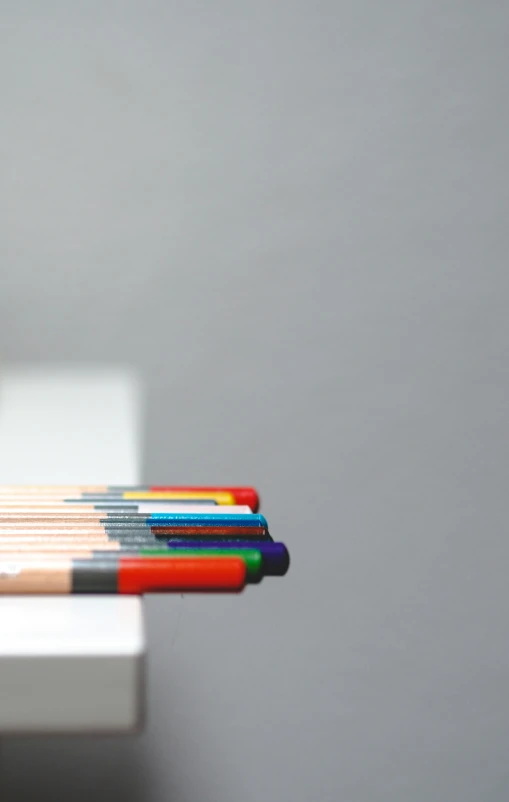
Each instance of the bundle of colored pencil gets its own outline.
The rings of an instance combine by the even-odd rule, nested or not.
[[[0,594],[50,594],[93,593],[140,594],[151,592],[239,592],[248,583],[257,583],[266,575],[285,575],[289,565],[289,554],[284,544],[272,541],[265,518],[258,513],[259,497],[253,488],[136,486],[0,486]]]

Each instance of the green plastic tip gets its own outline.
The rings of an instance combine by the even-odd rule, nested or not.
[[[261,552],[255,549],[233,549],[229,548],[225,549],[218,548],[210,549],[196,549],[174,550],[170,548],[160,549],[153,547],[144,547],[140,549],[140,553],[149,556],[179,556],[183,557],[208,556],[230,556],[239,557],[243,559],[246,565],[247,582],[251,583],[255,583],[261,580],[263,573],[263,561]]]

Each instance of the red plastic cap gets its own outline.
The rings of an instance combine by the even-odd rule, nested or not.
[[[231,488],[230,491],[234,497],[237,505],[244,505],[249,506],[254,513],[258,512],[260,505],[259,493],[253,488],[243,487],[241,488]]]
[[[136,558],[120,558],[118,570],[118,592],[122,594],[131,594],[138,595],[149,592],[162,592],[215,591],[236,592],[242,590],[246,582],[246,565],[242,557],[196,557],[188,558],[177,556],[178,557]]]

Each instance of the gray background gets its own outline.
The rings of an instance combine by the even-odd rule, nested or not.
[[[140,368],[148,385],[145,480],[251,482],[260,486],[274,535],[290,544],[294,563],[286,581],[270,582],[238,599],[150,600],[150,726],[141,738],[7,743],[3,759],[4,799],[28,798],[55,784],[53,799],[88,799],[105,786],[109,799],[229,802],[234,800],[497,801],[507,795],[509,731],[509,545],[507,541],[508,409],[508,128],[509,6],[503,2],[218,3],[2,4],[0,32],[0,345],[9,361],[120,362]]]

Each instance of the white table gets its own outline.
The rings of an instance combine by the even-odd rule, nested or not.
[[[4,596],[0,598],[0,733],[116,733],[136,731],[143,721],[145,643],[142,601],[135,597],[96,596],[92,597],[26,597]],[[47,484],[90,483],[132,484],[139,482],[139,461],[141,398],[136,378],[125,370],[0,368],[0,484],[33,483]]]

